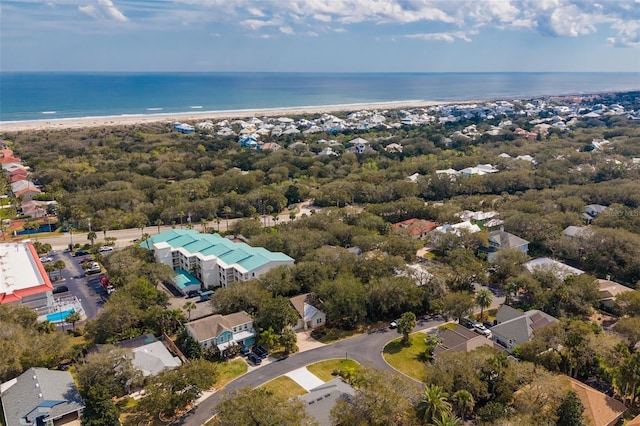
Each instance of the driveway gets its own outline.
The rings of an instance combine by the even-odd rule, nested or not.
[[[326,383],[312,373],[305,367],[287,372],[285,375],[293,380],[306,390],[309,391]]]

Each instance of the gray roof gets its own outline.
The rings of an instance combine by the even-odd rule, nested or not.
[[[0,387],[2,404],[7,425],[14,426],[27,426],[36,425],[36,421],[39,417],[44,421],[60,417],[84,408],[84,404],[78,390],[70,373],[65,371],[55,371],[44,368],[31,368],[15,379],[4,383]]]
[[[492,341],[481,335],[458,324],[456,324],[454,328],[442,330],[438,332],[438,338],[440,341],[437,347],[435,348],[434,353],[436,355],[449,351],[470,351],[482,346],[493,346]]]
[[[355,394],[355,390],[348,384],[344,382],[341,378],[337,378],[326,383],[318,387],[313,389],[308,393],[299,397],[299,398],[305,405],[308,414],[314,418],[320,426],[333,426],[330,417],[330,411],[338,400],[342,398],[347,399]]]
[[[543,328],[553,323],[558,321],[556,318],[538,310],[532,310],[525,312],[516,311],[521,315],[506,320],[491,328],[494,338],[498,338],[502,337],[512,341],[513,346],[525,343],[529,341],[536,330]],[[507,306],[506,308],[513,309]],[[495,316],[498,320],[498,315]]]
[[[588,236],[591,232],[588,227],[582,226],[567,226],[562,232],[563,235],[570,237],[575,237]]]
[[[173,368],[181,365],[180,359],[171,355],[171,354],[161,341],[158,341],[133,349],[134,358],[132,362],[134,367],[141,371],[145,377],[151,375],[157,374],[167,368]]]
[[[504,231],[498,230],[489,233],[489,240],[494,242],[501,248],[517,248],[521,246],[529,243],[529,242],[519,237]]]

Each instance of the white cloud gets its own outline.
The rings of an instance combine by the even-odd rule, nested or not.
[[[104,19],[113,20],[121,22],[127,22],[128,18],[114,5],[112,0],[97,0],[95,3],[77,7],[79,11],[87,15],[96,19]]]
[[[453,43],[457,39],[462,40],[466,42],[471,42],[471,40],[465,33],[461,31],[455,32],[428,33],[411,34],[404,36],[407,38],[418,39],[428,41],[444,41],[449,43]]]
[[[324,14],[314,14],[313,17],[315,19],[322,22],[331,22],[332,19],[331,16]]]
[[[247,10],[251,15],[259,17],[265,17],[265,15],[260,9],[253,7],[249,7]]]
[[[292,35],[295,34],[294,30],[289,26],[282,26],[278,28],[280,32],[288,35]]]
[[[308,31],[306,34],[309,36],[313,37],[317,37],[320,35],[317,33],[312,31]]]

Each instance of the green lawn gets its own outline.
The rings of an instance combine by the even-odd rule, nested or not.
[[[321,328],[314,330],[311,335],[312,337],[320,342],[325,344],[329,344],[339,340],[354,336],[362,333],[362,330],[345,330],[333,328],[327,328],[321,327]]]
[[[350,369],[357,370],[361,367],[356,361],[349,359],[342,359],[332,359],[323,361],[307,366],[307,369],[322,380],[327,382],[336,378],[332,373],[337,370],[341,370]]]
[[[425,366],[424,362],[419,359],[420,354],[426,350],[426,346],[424,339],[428,336],[424,333],[414,333],[410,337],[411,346],[404,346],[401,342],[401,338],[396,339],[386,345],[383,351],[383,357],[392,367],[405,374],[417,380],[422,381],[424,376],[424,372]]]
[[[223,387],[228,383],[234,379],[246,373],[248,369],[248,365],[241,359],[237,359],[232,361],[220,364],[219,368],[220,376],[218,380],[215,385],[216,388],[219,389]]]
[[[279,377],[268,382],[258,387],[260,388],[272,391],[276,395],[286,398],[287,400],[307,393],[307,391],[293,380],[286,376],[279,376]]]

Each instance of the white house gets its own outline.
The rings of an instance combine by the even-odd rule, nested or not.
[[[234,242],[217,234],[201,234],[194,230],[183,230],[173,229],[156,235],[143,242],[140,246],[153,250],[156,260],[177,270],[189,271],[193,276],[200,280],[205,287],[225,287],[233,282],[250,280],[258,277],[275,267],[283,265],[293,265],[295,260],[281,252],[272,252],[260,247],[252,247],[247,244]]]
[[[308,293],[300,295],[291,298],[290,301],[298,313],[300,317],[294,329],[297,330],[305,330],[314,328],[325,325],[326,321],[326,314],[314,306],[313,307],[314,302]]]

